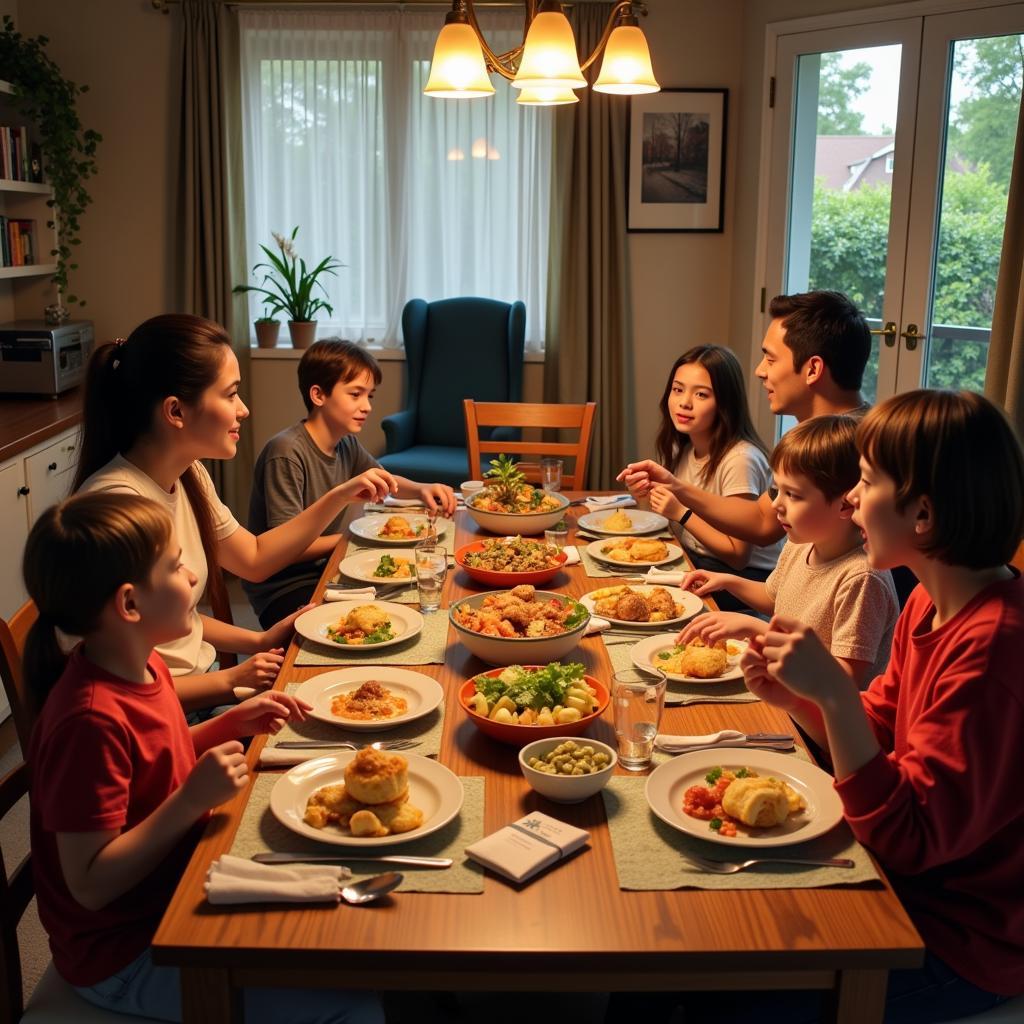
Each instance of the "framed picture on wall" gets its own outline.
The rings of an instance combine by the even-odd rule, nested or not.
[[[631,232],[682,231],[722,232],[723,228],[723,207],[727,105],[727,89],[664,89],[657,93],[630,97],[627,166],[627,229]]]

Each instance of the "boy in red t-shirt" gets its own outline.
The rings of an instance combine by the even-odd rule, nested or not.
[[[34,874],[41,920],[49,935],[56,969],[87,1000],[106,1009],[170,1020],[181,1020],[179,971],[153,965],[148,952],[152,937],[193,850],[208,811],[247,785],[247,767],[238,737],[279,730],[289,716],[301,720],[309,706],[281,692],[258,695],[189,730],[166,665],[153,647],[187,634],[195,576],[183,563],[169,514],[152,501],[127,493],[88,493],[46,510],[35,525],[26,544],[24,567],[27,588],[40,613],[26,641],[25,676],[40,714],[31,740],[31,825]],[[246,990],[247,1021],[338,1021],[378,1024],[384,1019],[375,997],[369,994]],[[56,630],[84,638],[67,659],[58,645]]]

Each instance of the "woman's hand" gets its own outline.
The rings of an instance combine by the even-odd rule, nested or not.
[[[252,655],[233,669],[228,670],[231,676],[230,683],[232,689],[240,686],[251,687],[257,690],[264,690],[272,686],[278,675],[284,660],[284,648],[277,648]]]
[[[704,596],[726,588],[731,574],[714,572],[698,569],[687,573],[681,580],[680,589],[691,592],[698,596]]]
[[[301,721],[305,720],[307,712],[312,709],[311,705],[279,690],[251,697],[223,714],[223,718],[230,721],[232,729],[238,736],[247,736],[265,733],[276,734],[283,726],[286,720]]]
[[[456,498],[452,488],[443,484],[428,484],[421,487],[418,493],[429,511],[433,513],[439,513],[447,517],[454,515],[456,508]]]
[[[182,785],[181,796],[194,811],[196,817],[208,810],[232,798],[247,782],[248,770],[244,757],[242,744],[236,740],[231,740],[211,748],[203,753]],[[232,709],[228,714],[234,713],[238,709]]]
[[[777,615],[772,618],[763,637],[761,648],[767,673],[781,684],[794,696],[811,702],[820,708],[834,695],[851,685],[851,679],[823,644],[812,628],[792,618]]]
[[[757,621],[742,613],[715,611],[701,614],[695,617],[676,637],[676,644],[686,644],[698,636],[709,648],[722,639],[749,637],[752,632],[753,623]]]
[[[342,496],[345,502],[366,501],[381,501],[390,494],[397,494],[398,484],[394,477],[384,469],[374,467],[336,487],[335,492]]]
[[[293,635],[295,619],[300,615],[317,605],[310,603],[300,607],[293,613],[280,620],[273,626],[259,634],[257,645],[258,651],[275,650],[284,650]]]
[[[668,487],[662,484],[656,484],[651,487],[649,494],[650,506],[652,510],[664,516],[673,522],[678,522],[681,517],[686,510],[680,501],[676,498]]]
[[[625,482],[627,487],[634,496],[645,496],[653,484],[661,484],[669,487],[675,482],[675,478],[666,468],[651,460],[643,460],[636,463],[630,463],[617,475],[616,480]]]

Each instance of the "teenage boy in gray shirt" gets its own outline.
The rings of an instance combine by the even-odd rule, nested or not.
[[[298,383],[308,417],[270,438],[257,459],[249,510],[249,529],[258,534],[287,521],[338,484],[364,474],[387,477],[388,484],[395,483],[398,497],[421,499],[428,508],[448,516],[455,512],[455,496],[451,488],[442,484],[424,484],[387,473],[363,447],[357,437],[370,412],[374,390],[383,377],[375,358],[359,346],[343,341],[323,340],[308,348],[298,364]],[[261,623],[274,623],[300,606],[308,602],[340,535],[341,513],[305,551],[299,561],[261,582],[242,584]]]

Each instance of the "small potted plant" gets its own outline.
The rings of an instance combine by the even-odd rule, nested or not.
[[[234,288],[234,293],[255,292],[263,296],[267,311],[264,321],[279,312],[287,312],[292,345],[296,348],[308,348],[315,338],[316,330],[315,314],[322,309],[333,315],[333,308],[325,299],[313,294],[315,288],[327,295],[319,278],[324,273],[335,274],[337,269],[345,265],[327,256],[310,271],[295,250],[294,243],[299,229],[297,225],[289,238],[273,233],[279,254],[264,246],[260,246],[269,262],[261,262],[253,268],[254,275],[264,270],[263,280],[259,286],[239,285]]]
[[[255,321],[255,329],[258,348],[272,348],[276,347],[279,333],[280,323],[271,313],[270,307],[265,305],[264,314]]]

